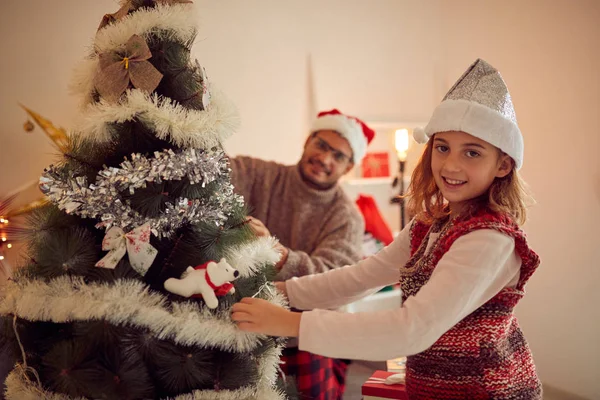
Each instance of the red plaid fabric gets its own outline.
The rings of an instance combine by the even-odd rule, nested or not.
[[[286,376],[291,376],[295,378],[300,400],[341,400],[345,389],[345,382],[348,365],[348,361],[320,356],[307,352],[298,350],[298,348],[285,348],[281,360],[285,363],[281,367]]]

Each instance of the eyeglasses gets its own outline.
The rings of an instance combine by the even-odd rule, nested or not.
[[[351,157],[338,150],[334,148],[328,143],[324,140],[317,136],[315,136],[314,146],[315,146],[317,150],[324,153],[331,152],[335,161],[340,164],[351,160]]]

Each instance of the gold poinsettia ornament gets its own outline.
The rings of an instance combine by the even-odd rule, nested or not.
[[[99,68],[94,79],[94,84],[96,89],[101,96],[109,101],[117,101],[121,95],[126,91],[130,83],[136,88],[144,91],[150,93],[156,89],[163,76],[148,60],[152,55],[148,46],[144,39],[138,35],[134,35],[126,42],[126,47],[124,52],[109,51],[99,54]]]

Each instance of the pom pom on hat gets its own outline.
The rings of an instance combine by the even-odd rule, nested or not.
[[[420,144],[426,144],[429,139],[429,137],[426,133],[423,127],[417,127],[413,129],[413,137],[416,142]]]
[[[337,132],[348,141],[353,152],[353,161],[355,164],[360,162],[366,153],[367,146],[373,139],[375,135],[375,131],[370,128],[362,121],[355,117],[349,116],[342,113],[336,109],[320,112],[311,129],[311,133],[317,132],[323,130],[331,130]]]

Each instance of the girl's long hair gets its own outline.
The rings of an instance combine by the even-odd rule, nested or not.
[[[426,222],[430,222],[449,216],[449,210],[441,192],[436,185],[431,168],[431,164],[433,148],[433,136],[428,142],[424,151],[412,174],[410,185],[404,198],[408,198],[407,208],[409,213]],[[512,169],[508,175],[502,178],[495,178],[487,192],[471,202],[473,211],[484,205],[495,212],[508,214],[520,225],[525,224],[527,209],[527,203],[534,201],[528,191],[525,183],[516,169],[514,162],[511,157]]]

